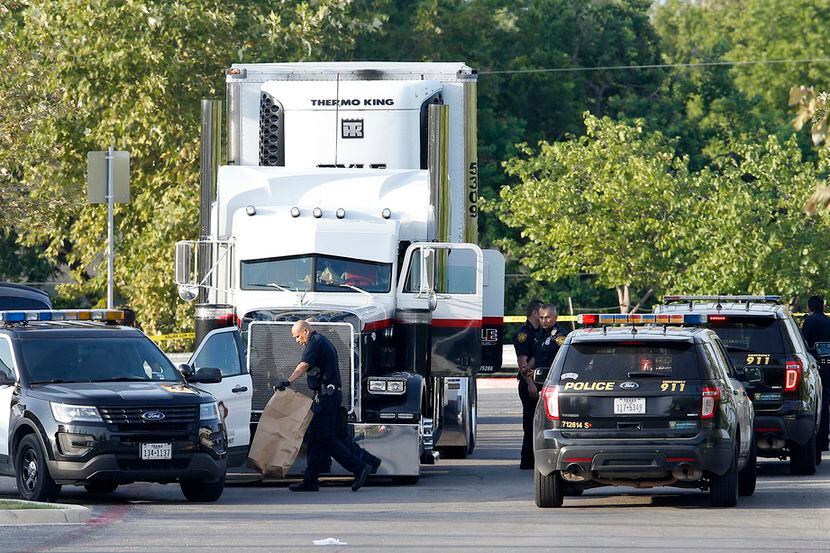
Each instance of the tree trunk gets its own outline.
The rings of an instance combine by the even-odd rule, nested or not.
[[[648,300],[655,290],[655,287],[650,287],[646,293],[646,294],[642,296],[638,303],[633,308],[630,312],[632,313],[636,313],[642,305],[642,304]]]
[[[626,284],[615,287],[616,288],[620,310],[621,313],[624,314],[628,313],[631,306],[630,297],[630,284]]]

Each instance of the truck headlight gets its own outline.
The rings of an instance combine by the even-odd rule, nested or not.
[[[218,420],[220,417],[218,406],[216,401],[206,403],[202,403],[200,406],[200,421],[205,421]]]
[[[381,395],[404,395],[406,388],[406,381],[401,379],[381,378],[370,378],[368,381],[368,389],[369,393]]]
[[[50,402],[50,406],[52,411],[53,416],[57,422],[64,423],[91,422],[102,422],[102,419],[96,407],[92,406],[82,406],[58,403]]]

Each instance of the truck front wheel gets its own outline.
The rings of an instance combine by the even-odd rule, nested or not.
[[[17,449],[14,465],[18,492],[21,498],[28,501],[39,501],[54,502],[60,494],[61,486],[55,483],[48,470],[45,454],[36,436],[30,433],[22,439]]]

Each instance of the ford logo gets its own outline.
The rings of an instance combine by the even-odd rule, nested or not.
[[[165,417],[165,413],[158,411],[150,411],[142,414],[142,418],[147,421],[162,421]]]
[[[620,388],[622,389],[631,390],[637,389],[639,388],[639,384],[635,382],[629,381],[628,382],[624,382],[620,384]]]

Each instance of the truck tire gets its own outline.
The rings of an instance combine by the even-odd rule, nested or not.
[[[745,467],[739,473],[738,491],[740,496],[751,496],[755,492],[757,477],[757,450],[754,438],[751,443],[749,455]]]
[[[553,471],[549,475],[545,476],[535,469],[534,472],[535,496],[535,502],[538,508],[555,508],[562,507],[563,503],[565,483],[561,475],[560,471]]]
[[[710,502],[713,507],[732,507],[737,504],[739,492],[739,477],[737,467],[737,462],[738,454],[736,450],[729,469],[722,475],[712,475],[710,482],[710,487],[709,492],[710,498]]]
[[[215,482],[209,482],[190,480],[184,480],[180,482],[181,489],[186,499],[191,502],[215,502],[222,496],[225,484],[225,475],[221,479]]]
[[[464,459],[467,457],[467,453],[468,449],[467,446],[444,446],[439,449],[442,458],[449,459]]]
[[[83,486],[89,494],[98,495],[103,495],[107,494],[112,493],[117,489],[119,485],[114,482],[100,481],[102,482],[92,482]]]
[[[34,434],[24,436],[17,448],[14,465],[18,492],[21,498],[28,501],[54,502],[60,494],[61,486],[55,483],[48,470],[45,453],[42,448],[38,439]]]
[[[816,435],[814,432],[805,445],[791,444],[790,451],[790,471],[792,475],[811,475],[815,474],[816,470],[817,445]]]

